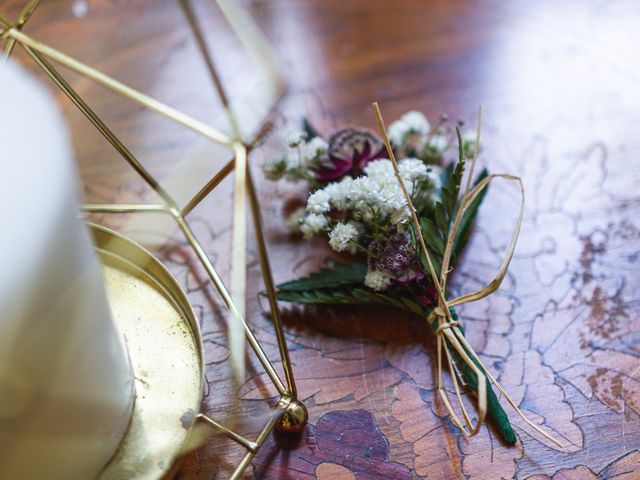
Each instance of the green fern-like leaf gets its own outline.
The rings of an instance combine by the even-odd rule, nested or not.
[[[450,187],[455,199],[459,194],[461,182],[464,174],[465,166],[465,159],[463,142],[459,128],[456,127],[456,132],[458,143],[458,161],[453,171],[452,179],[452,185],[446,185],[449,189]],[[453,217],[453,212],[450,212],[452,217]]]
[[[362,284],[367,271],[366,265],[361,262],[353,262],[349,264],[338,263],[331,268],[326,268],[313,273],[306,277],[292,281],[283,283],[277,286],[278,292],[301,291],[308,291],[350,285]]]
[[[456,237],[454,241],[452,255],[452,263],[457,257],[466,245],[470,236],[473,224],[481,205],[488,191],[488,187],[486,187],[473,201],[461,219]],[[483,179],[488,176],[488,171],[484,168],[474,183],[475,186]]]
[[[412,300],[408,298],[384,294],[376,292],[367,289],[362,285],[355,287],[325,288],[321,289],[301,290],[277,290],[277,300],[302,304],[374,304],[385,305],[406,310],[421,315],[424,313],[422,308]]]

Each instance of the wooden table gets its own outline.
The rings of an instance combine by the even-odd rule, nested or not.
[[[481,162],[495,172],[504,171],[523,176],[527,194],[525,222],[507,280],[495,295],[460,310],[470,341],[526,414],[565,441],[563,452],[536,437],[513,415],[520,441],[514,449],[503,446],[487,428],[466,441],[450,423],[434,393],[434,340],[423,320],[380,308],[301,308],[284,304],[287,336],[301,397],[309,408],[311,422],[297,443],[267,441],[247,475],[268,479],[393,479],[416,478],[443,479],[640,479],[640,300],[638,296],[640,273],[640,88],[640,5],[635,1],[504,2],[341,0],[248,2],[282,60],[290,89],[274,117],[280,133],[306,115],[324,132],[349,123],[375,127],[370,102],[378,100],[388,121],[410,109],[421,109],[433,119],[443,112],[472,124],[479,104],[485,108]],[[206,122],[214,122],[221,111],[182,12],[174,2],[141,0],[134,2],[90,1],[83,16],[82,4],[65,1],[45,1],[24,31]],[[188,291],[202,322],[206,347],[208,388],[204,408],[252,436],[266,417],[270,393],[255,361],[238,397],[227,364],[225,313],[220,300],[180,236],[175,232],[156,249]],[[72,74],[69,79],[150,169],[177,191],[192,191],[206,179],[201,169],[213,171],[227,160],[191,133],[118,98]],[[59,96],[69,123],[88,201],[139,201],[153,196],[75,109]],[[515,215],[511,190],[496,183],[478,219],[475,234],[454,278],[459,291],[470,291],[488,280],[503,256]],[[301,198],[305,189],[259,181],[259,186],[274,274],[280,282],[316,269],[330,253],[321,240],[308,244],[289,236],[283,212],[292,198]],[[194,212],[193,225],[226,281],[229,273],[231,183],[230,179]],[[230,95],[242,95],[252,79],[237,54],[238,46],[212,2],[195,2]],[[225,478],[242,452],[236,445],[216,436],[186,460],[178,477],[182,479]],[[262,289],[253,240],[250,245],[248,317],[272,359],[277,359],[275,337],[258,292]],[[163,238],[163,224],[126,218],[95,218],[140,238]],[[276,134],[249,159],[256,166],[279,145]],[[22,2],[4,0],[1,12],[14,19]],[[195,171],[181,169],[185,162],[199,165]]]

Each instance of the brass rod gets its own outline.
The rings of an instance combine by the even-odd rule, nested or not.
[[[11,40],[10,36],[8,39],[8,32],[13,26],[9,20],[0,14],[0,23],[3,28],[0,28],[0,40],[6,41],[7,43]],[[8,61],[10,55],[3,53],[2,60],[4,62]]]
[[[225,134],[149,96],[131,88],[95,69],[65,54],[26,35],[15,28],[10,28],[6,33],[23,45],[28,46],[45,56],[123,96],[144,107],[171,119],[191,129],[220,144],[232,146],[232,140]]]
[[[21,12],[15,26],[19,29],[23,27],[30,18],[39,4],[41,0],[29,0]]]
[[[241,445],[250,452],[255,453],[258,447],[255,441],[251,441],[240,435],[214,420],[214,419],[207,415],[202,414],[198,414],[197,418],[203,421],[211,427],[222,432],[226,436],[237,443]]]
[[[184,216],[188,215],[213,189],[233,171],[234,167],[234,160],[232,159],[216,173],[212,179],[203,187],[201,189],[188,203],[181,211],[181,215]]]
[[[157,204],[85,204],[82,208],[84,212],[95,213],[132,213],[136,212],[159,213],[171,213],[171,209],[165,205]]]
[[[275,57],[268,40],[264,34],[258,27],[246,10],[240,7],[239,2],[232,0],[216,0],[216,3],[248,54],[252,62],[259,68],[263,69],[270,78],[275,84],[278,92],[284,91],[284,81],[280,71],[278,62]]]
[[[157,194],[169,205],[174,208],[178,207],[170,196],[110,129],[81,97],[75,91],[47,60],[39,53],[26,44],[21,44],[26,51],[55,83],[79,109],[104,137],[124,158]]]
[[[233,197],[233,218],[232,231],[230,292],[241,317],[246,319],[246,235],[246,162],[246,151],[243,145],[238,143],[234,145],[235,158],[234,165],[235,175]],[[229,342],[231,346],[231,364],[239,380],[244,371],[244,342],[242,337],[239,323],[231,323],[229,330]]]
[[[250,464],[254,457],[255,453],[250,451],[245,454],[240,462],[229,478],[232,480],[237,480],[241,479],[245,471]]]
[[[262,217],[255,187],[249,166],[247,164],[247,183],[253,221],[256,236],[260,262],[263,279],[269,300],[270,308],[273,321],[279,350],[290,395],[295,399],[297,398],[297,389],[286,341],[279,309],[264,235]]]
[[[255,455],[255,452],[248,451],[243,457],[231,476],[229,480],[237,480],[241,478],[244,472],[251,462]],[[256,451],[260,448],[272,430],[275,424],[278,420],[279,416],[273,416],[260,433],[255,441],[256,445]]]
[[[23,29],[22,28],[29,19],[34,12],[38,5],[41,0],[29,0],[24,7],[21,12],[16,22],[15,27],[19,30]],[[16,40],[12,38],[9,38],[5,47],[4,54],[7,59],[11,54],[15,46]]]
[[[240,315],[230,295],[212,264],[203,248],[196,238],[185,220],[181,215],[177,214],[174,217],[182,230],[223,300],[233,318],[233,320],[242,324],[245,330],[246,337],[264,369],[278,391],[279,395],[286,395],[288,392],[255,336],[245,321]]]
[[[213,61],[213,57],[204,37],[203,33],[194,11],[190,0],[179,0],[179,3],[184,13],[190,28],[194,36],[197,45],[205,62],[207,69],[216,89],[217,93],[221,100],[231,127],[233,131],[236,140],[241,140],[241,135],[238,124],[232,111],[229,100],[219,75]]]

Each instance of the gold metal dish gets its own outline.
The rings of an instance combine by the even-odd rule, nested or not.
[[[142,479],[157,479],[162,477],[171,467],[187,440],[200,408],[204,383],[201,336],[194,312],[185,294],[175,279],[161,263],[141,246],[104,227],[90,225],[96,248],[103,265],[106,288],[116,326],[125,338],[134,372],[136,393],[130,426],[116,454],[100,476],[102,480],[131,478]]]
[[[225,435],[248,450],[230,478],[239,478],[276,423],[282,424],[281,430],[298,431],[307,419],[306,409],[299,401],[288,397],[281,398],[275,406],[274,415],[254,441],[246,439],[200,411],[204,385],[204,359],[201,333],[195,314],[184,291],[165,266],[148,251],[133,241],[105,227],[89,224],[96,249],[103,265],[106,289],[116,326],[125,338],[135,377],[135,401],[129,428],[113,458],[100,475],[100,480],[151,479],[170,478],[179,465],[177,458],[195,447],[190,440],[198,425],[203,425]],[[194,436],[202,436],[201,430]]]

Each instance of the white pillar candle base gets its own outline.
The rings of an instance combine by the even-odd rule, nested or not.
[[[105,293],[101,268],[84,223],[79,218],[78,189],[70,147],[63,119],[50,95],[15,64],[0,62],[0,143],[3,158],[0,179],[0,205],[4,227],[0,236],[0,410],[0,478],[62,480],[95,478],[114,454],[127,428],[133,402],[133,376],[125,345],[113,322]]]

